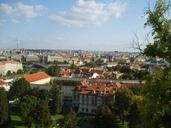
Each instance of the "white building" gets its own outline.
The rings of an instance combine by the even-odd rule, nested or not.
[[[15,73],[19,70],[23,70],[23,66],[22,63],[15,61],[0,61],[0,74],[2,75],[6,75],[9,70],[11,73],[15,72]]]
[[[6,90],[4,91],[9,91],[10,87],[9,84],[7,84],[4,80],[0,80],[0,87],[4,88]]]
[[[31,87],[31,88],[35,88],[36,87],[40,89],[44,89],[49,90],[50,88],[50,84],[49,84],[51,80],[51,77],[47,74],[44,72],[37,72],[39,73],[28,74],[30,75],[25,75],[24,78],[30,83]]]

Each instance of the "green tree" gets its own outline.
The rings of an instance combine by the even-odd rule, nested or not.
[[[6,76],[11,76],[12,74],[10,70],[8,72],[7,70]]]
[[[22,74],[23,72],[20,68],[17,72],[17,74]]]
[[[69,111],[71,112],[67,114],[64,119],[64,128],[78,128],[78,120],[76,115],[73,111]]]
[[[0,128],[2,126],[3,127],[7,122],[9,118],[9,114],[8,116],[9,113],[8,112],[8,100],[7,95],[4,89],[2,88],[0,88]]]
[[[29,128],[33,127],[32,126],[33,121],[34,119],[33,114],[36,108],[36,106],[37,106],[39,102],[38,103],[39,99],[37,97],[33,96],[31,96],[27,95],[27,96],[22,97],[19,102],[19,114],[26,123],[27,123],[28,127]]]
[[[28,81],[27,81],[23,78],[20,79],[14,82],[9,91],[9,98],[12,99],[18,98],[27,94],[28,93],[30,89],[30,85]]]
[[[171,25],[171,19],[168,18],[167,13],[169,12],[170,6],[169,0],[167,3],[167,0],[157,0],[157,1],[155,5],[154,10],[152,10],[149,8],[146,13],[147,17],[147,21],[145,24],[145,26],[148,26],[152,27],[152,34],[154,41],[155,42],[151,43],[145,48],[144,53],[148,56],[156,57],[156,56],[167,59],[170,63],[171,61]]]
[[[142,95],[144,99],[141,104],[142,105],[143,103],[143,106],[140,111],[141,112],[141,116],[143,123],[144,127],[149,128],[153,127],[156,128],[160,127],[165,128],[169,128],[171,125],[171,121],[170,123],[171,117],[171,77],[171,70],[168,71],[170,72],[161,71],[150,77],[147,82],[143,89]]]
[[[51,66],[47,69],[47,73],[52,76],[59,76],[60,71],[60,67],[58,66]]]
[[[77,69],[78,67],[73,63],[72,63],[69,68],[69,69],[74,70],[72,69]]]
[[[51,124],[51,117],[48,107],[48,102],[43,100],[42,99],[36,107],[33,114],[34,119],[34,123],[36,127],[37,128],[48,128]]]
[[[95,124],[97,125],[94,125],[98,128],[111,128],[116,127],[116,120],[109,107],[107,106],[102,106],[99,110],[95,118]]]
[[[92,67],[90,68],[95,68],[97,66],[96,62],[92,61],[90,62],[85,64],[85,66]]]
[[[124,122],[129,114],[129,110],[132,103],[132,98],[133,94],[131,90],[126,87],[122,87],[118,89],[115,95],[114,107],[114,111],[118,116],[122,122]]]
[[[52,87],[49,92],[50,98],[51,99],[50,103],[51,109],[53,114],[56,114],[62,112],[63,100],[63,94],[61,89],[61,85],[57,83],[59,82],[56,80],[55,80],[51,83],[52,85]]]
[[[140,112],[142,123],[143,121],[142,126],[148,128],[152,128],[150,127],[157,128],[161,127],[163,128],[167,128],[171,127],[171,103],[170,105],[171,101],[170,99],[171,95],[171,71],[170,66],[169,68],[163,71],[159,71],[159,72],[152,76],[148,77],[146,84],[143,88],[142,95],[143,99],[139,106],[142,105],[144,106],[140,108]],[[154,9],[152,10],[149,8],[146,13],[147,15],[147,21],[144,25],[152,27],[152,34],[154,38],[154,42],[148,45],[147,46],[144,51],[145,55],[153,57],[157,56],[166,59],[171,65],[171,19],[166,15],[170,8],[170,1],[162,0],[157,0]]]

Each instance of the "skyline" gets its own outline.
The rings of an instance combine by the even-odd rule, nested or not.
[[[57,1],[53,0],[50,2],[47,0],[42,1],[40,0],[32,0],[28,1],[22,0],[16,0],[12,1],[0,0],[0,44],[2,49],[11,48],[17,48],[17,42],[20,49],[21,48],[28,48],[51,49],[69,49],[74,50],[78,49],[87,50],[114,51],[134,51],[132,47],[132,41],[134,37],[134,33],[137,33],[142,42],[145,36],[149,31],[148,27],[144,29],[145,17],[145,10],[147,9],[149,0],[140,1],[122,0],[108,0],[107,2],[104,0],[61,0]],[[153,6],[155,0],[151,0],[149,4]]]

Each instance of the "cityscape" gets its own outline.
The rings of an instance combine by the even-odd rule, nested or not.
[[[39,0],[16,0],[12,1],[8,0],[0,0],[0,128],[102,128],[171,128],[171,69],[170,65],[171,61],[171,0],[146,0],[142,1],[120,0],[61,0],[57,1]]]

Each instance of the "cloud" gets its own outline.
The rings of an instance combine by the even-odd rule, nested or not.
[[[3,14],[9,15],[13,12],[13,8],[9,5],[8,4],[0,3],[0,12],[5,13]]]
[[[50,19],[56,23],[59,24],[66,26],[81,26],[93,24],[100,24],[107,21],[112,18],[116,18],[114,19],[120,18],[120,17],[124,12],[126,9],[126,3],[121,3],[115,2],[107,3],[97,2],[94,0],[77,0],[76,4],[69,10],[67,11],[62,11],[55,15],[50,16]]]
[[[45,10],[45,7],[41,5],[26,5],[20,2],[18,3],[17,4],[15,9],[15,13],[22,16],[27,19],[31,19],[39,16],[43,16],[42,15]]]
[[[27,20],[31,20],[33,18],[40,16],[42,16],[44,12],[47,9],[44,6],[40,5],[28,5],[21,3],[23,2],[19,2],[14,6],[12,6],[7,4],[1,3],[0,6],[0,13],[2,13],[6,15],[19,16],[23,17]]]

